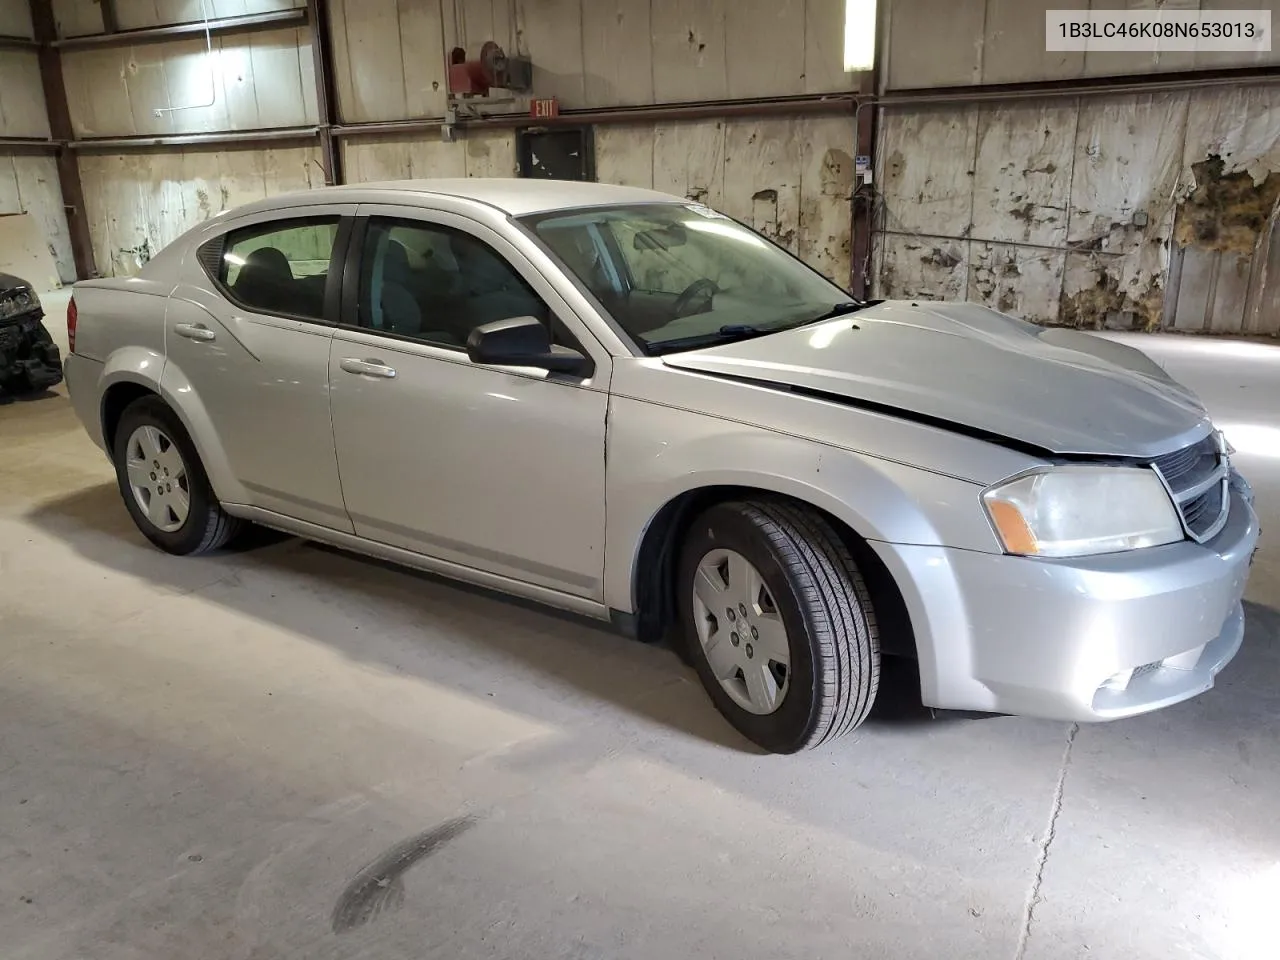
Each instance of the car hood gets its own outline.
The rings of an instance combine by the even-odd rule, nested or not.
[[[674,368],[747,380],[813,393],[1001,439],[1060,455],[1155,457],[1200,438],[1210,427],[1202,403],[1139,350],[1075,330],[1039,327],[975,304],[886,301],[842,318],[725,345],[663,356],[664,363]]]

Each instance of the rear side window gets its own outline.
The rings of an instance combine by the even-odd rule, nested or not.
[[[216,280],[224,293],[244,308],[257,312],[316,320],[323,320],[325,294],[339,222],[339,216],[270,222],[234,231],[222,238],[222,253],[217,266]]]

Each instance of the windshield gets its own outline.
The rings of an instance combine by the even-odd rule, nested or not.
[[[658,354],[768,334],[861,308],[844,291],[757,233],[702,205],[673,203],[587,209],[525,217],[523,221],[575,277],[590,290],[621,327],[650,354]]]

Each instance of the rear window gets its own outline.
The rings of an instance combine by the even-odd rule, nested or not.
[[[216,281],[226,295],[242,307],[255,312],[322,321],[324,314],[324,296],[340,219],[335,216],[269,222],[231,232],[220,240],[222,251],[216,266]]]

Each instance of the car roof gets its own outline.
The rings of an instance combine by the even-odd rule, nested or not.
[[[684,198],[647,189],[589,182],[512,178],[441,178],[377,182],[328,187],[281,195],[251,204],[241,211],[265,211],[321,202],[411,203],[412,199],[438,195],[467,199],[497,208],[511,216],[517,216],[585,207],[661,203],[686,203]]]

